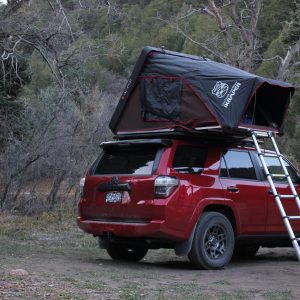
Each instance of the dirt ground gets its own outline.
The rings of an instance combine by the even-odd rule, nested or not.
[[[300,265],[292,248],[260,249],[258,255],[252,260],[234,260],[225,269],[216,271],[194,270],[186,258],[176,257],[172,250],[151,250],[141,263],[123,263],[112,261],[104,251],[98,248],[96,239],[81,232],[71,217],[59,222],[56,217],[47,215],[39,217],[23,218],[5,215],[0,215],[0,299],[176,299],[300,299]],[[25,269],[29,274],[24,276],[10,275],[12,269]]]

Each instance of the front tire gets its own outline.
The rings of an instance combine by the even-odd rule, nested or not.
[[[197,224],[195,232],[191,250],[188,256],[193,265],[202,269],[221,269],[230,262],[234,249],[234,245],[235,241],[233,228],[230,222],[223,214],[216,212],[204,212]]]
[[[112,259],[116,260],[127,261],[136,262],[141,260],[147,254],[148,250],[149,249],[144,246],[129,246],[121,244],[115,243],[110,243],[107,248],[107,252]]]

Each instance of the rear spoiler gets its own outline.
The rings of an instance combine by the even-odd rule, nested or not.
[[[169,139],[144,139],[140,140],[135,139],[137,140],[130,140],[116,141],[104,142],[99,145],[104,149],[113,148],[136,147],[149,146],[161,147],[162,146],[167,147],[171,147],[173,142]]]

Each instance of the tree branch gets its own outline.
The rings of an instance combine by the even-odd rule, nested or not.
[[[219,10],[216,6],[214,0],[208,0],[209,6],[214,15],[217,22],[218,26],[220,30],[224,35],[226,39],[227,45],[230,47],[232,47],[233,43],[233,39],[231,34],[230,31],[226,30],[228,29],[224,22]]]
[[[226,63],[226,58],[215,51],[214,51],[208,47],[203,43],[199,42],[192,38],[188,35],[178,26],[176,28],[177,32],[184,36],[187,39],[201,48],[210,54],[211,54],[215,57],[219,59],[221,62]]]
[[[67,17],[65,13],[65,11],[62,5],[60,0],[56,0],[56,1],[59,6],[60,10],[62,13],[64,19],[62,20],[65,20],[70,32],[73,43],[75,41],[72,29],[69,22]]]
[[[287,79],[289,74],[289,69],[296,54],[299,53],[300,47],[300,38],[299,40],[289,47],[285,56],[281,62],[281,64],[278,72],[277,79],[282,80],[284,80],[283,81]]]
[[[23,37],[19,36],[20,40],[28,44],[33,46],[42,56],[45,61],[50,69],[52,73],[55,77],[60,87],[63,88],[63,85],[51,64],[45,55],[39,47],[32,42],[25,39]]]

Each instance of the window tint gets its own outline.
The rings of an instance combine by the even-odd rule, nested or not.
[[[227,166],[229,175],[231,178],[250,179],[254,179],[258,178],[256,176],[255,169],[253,165],[252,161],[248,152],[244,151],[227,151],[223,156]],[[222,173],[222,168],[221,171]]]
[[[294,169],[289,163],[285,161],[285,164],[288,172],[290,176],[293,183],[299,183],[300,180],[299,179],[298,175]]]
[[[203,170],[207,155],[207,149],[205,148],[186,146],[178,146],[176,150],[175,155],[173,161],[172,167],[179,172],[186,173],[199,173]]]
[[[157,148],[150,148],[146,149],[142,148],[137,148],[125,149],[120,148],[104,152],[102,158],[101,158],[95,171],[95,174],[120,174],[143,175],[150,175],[152,172],[153,165],[157,151]]]
[[[279,158],[275,157],[264,157],[266,164],[270,173],[272,174],[276,174],[277,175],[273,177],[273,180],[279,182],[287,182],[287,180],[285,176],[284,177],[284,172],[279,160]],[[291,178],[294,183],[299,183],[299,179],[297,174],[293,168],[288,162],[284,161],[284,162],[289,174],[290,174]],[[259,163],[263,171],[263,169],[260,160],[259,159]]]
[[[272,174],[276,174],[276,175],[275,179],[273,176],[273,180],[282,182],[286,181],[286,178],[284,176],[284,172],[280,163],[279,159],[274,157],[264,157],[266,164],[270,173]],[[261,161],[260,164],[261,166]],[[281,175],[283,176],[278,176]]]

